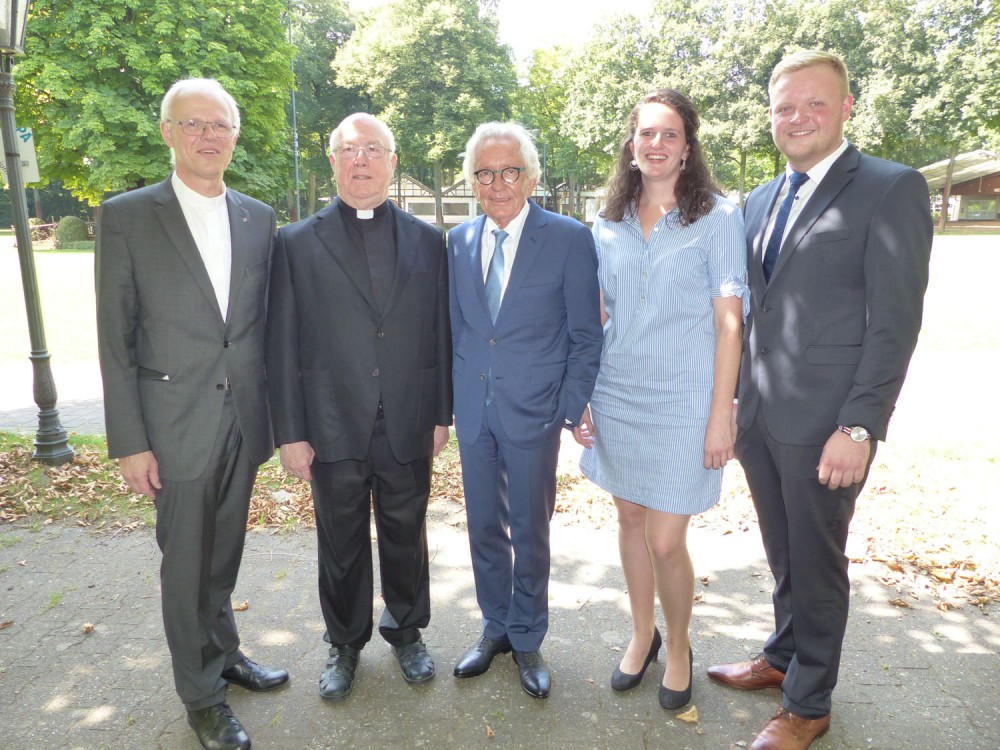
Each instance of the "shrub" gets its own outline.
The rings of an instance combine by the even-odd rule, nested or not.
[[[70,243],[86,241],[88,238],[88,231],[86,223],[78,217],[74,216],[64,216],[58,223],[56,230],[57,246],[62,247]]]

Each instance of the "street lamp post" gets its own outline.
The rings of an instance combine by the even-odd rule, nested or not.
[[[74,453],[68,442],[67,435],[60,422],[56,406],[57,396],[45,339],[24,187],[22,178],[14,108],[15,85],[11,72],[13,55],[23,53],[28,0],[0,0],[0,132],[4,145],[11,205],[20,264],[31,347],[30,359],[33,367],[33,391],[34,399],[39,408],[39,424],[35,440],[34,458],[53,465],[62,464],[72,460]]]

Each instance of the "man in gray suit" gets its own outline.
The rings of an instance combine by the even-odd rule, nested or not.
[[[782,707],[753,742],[751,748],[806,748],[830,726],[831,695],[837,679],[850,595],[845,549],[850,519],[875,454],[876,440],[883,440],[919,333],[932,235],[928,190],[922,175],[907,167],[861,154],[842,137],[853,103],[843,62],[833,54],[805,50],[786,57],[774,68],[769,87],[772,136],[789,163],[786,173],[752,192],[745,207],[752,309],[746,332],[740,380],[736,454],[745,469],[774,581],[775,630],[754,660],[709,668],[710,678],[740,689],[782,688]]]
[[[263,367],[264,313],[275,216],[272,208],[226,188],[223,179],[238,137],[240,116],[234,99],[213,79],[186,79],[173,84],[161,103],[161,132],[173,155],[174,173],[164,182],[114,197],[101,205],[96,246],[97,317],[109,456],[116,458],[130,488],[155,500],[156,538],[162,552],[161,591],[163,617],[176,688],[202,746],[211,750],[251,747],[250,739],[225,702],[227,683],[258,691],[274,689],[287,682],[288,672],[259,666],[242,655],[231,603],[242,554],[251,492],[259,465],[274,453]]]

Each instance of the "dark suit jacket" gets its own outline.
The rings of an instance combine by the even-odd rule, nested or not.
[[[153,450],[162,477],[176,481],[191,481],[204,471],[219,428],[225,394],[224,383],[229,378],[241,432],[251,460],[259,465],[274,453],[263,370],[264,318],[270,257],[276,219],[271,207],[229,189],[227,193],[232,245],[232,265],[228,317],[224,321],[210,280],[169,179],[158,184],[112,197],[101,206],[97,230],[96,261],[98,341],[103,380],[109,456],[120,457]]]
[[[366,257],[349,239],[336,202],[313,216],[278,231],[271,283],[268,320],[267,371],[277,445],[306,440],[311,444],[321,462],[367,457],[380,397],[384,405],[386,435],[397,462],[407,463],[432,454],[434,425],[451,425],[452,397],[450,371],[451,354],[447,288],[447,260],[441,231],[390,204],[396,232],[397,264],[389,300],[380,314],[373,296]]]
[[[748,241],[748,267],[752,308],[746,331],[740,378],[738,423],[747,428],[759,408],[766,427],[780,443],[822,446],[838,425],[861,425],[883,441],[920,329],[932,234],[927,183],[918,172],[898,164],[863,155],[851,146],[837,159],[789,231],[768,285],[762,273],[763,236],[784,177],[779,177],[752,192],[746,202],[745,213]]]
[[[454,355],[455,413],[458,440],[474,441],[479,433],[486,395],[487,375],[492,369],[495,386],[494,398],[502,424],[511,441],[522,448],[537,444],[563,425],[564,419],[579,420],[593,392],[603,343],[596,253],[592,234],[581,222],[544,210],[532,201],[495,325],[491,320],[487,304],[481,261],[481,240],[486,218],[484,214],[451,230],[448,235],[451,270],[451,306]]]

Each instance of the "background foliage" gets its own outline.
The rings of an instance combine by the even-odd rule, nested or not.
[[[535,133],[545,162],[545,185],[597,186],[603,182],[620,141],[626,115],[643,92],[667,84],[689,93],[702,112],[702,140],[722,186],[740,196],[784,167],[768,133],[766,90],[771,68],[785,53],[808,46],[834,50],[847,60],[856,104],[847,137],[868,152],[918,167],[972,148],[1000,148],[1000,3],[988,0],[658,0],[650,17],[614,16],[572,48],[541,49],[516,65],[509,49],[497,42],[496,0],[393,0],[360,17],[342,0],[170,0],[38,0],[31,5],[26,52],[16,66],[18,119],[34,128],[41,172],[93,206],[106,194],[162,179],[169,167],[157,126],[159,99],[173,80],[188,75],[218,76],[240,102],[245,124],[227,182],[287,211],[292,181],[290,92],[294,65],[302,188],[309,213],[334,190],[326,157],[326,139],[337,122],[352,111],[368,110],[389,122],[399,141],[400,169],[439,189],[457,174],[465,141],[480,121],[516,117]]]

